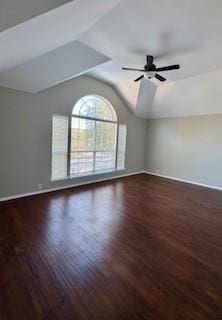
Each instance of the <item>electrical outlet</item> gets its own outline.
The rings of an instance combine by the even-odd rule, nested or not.
[[[127,171],[129,174],[131,170],[129,169]]]
[[[42,184],[38,184],[38,189],[42,189]]]
[[[164,175],[167,173],[164,171],[161,173]]]
[[[159,173],[159,169],[158,170],[157,168],[156,173]]]

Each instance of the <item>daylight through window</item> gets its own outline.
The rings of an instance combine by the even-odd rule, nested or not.
[[[68,140],[70,145],[67,154],[67,176],[77,176],[89,173],[94,173],[124,169],[125,165],[126,128],[126,125],[118,123],[115,111],[110,103],[105,98],[95,95],[88,95],[79,100],[74,107],[70,123],[70,136]],[[62,171],[57,168],[53,168],[53,166],[59,165],[59,161],[53,160],[54,154],[52,160],[52,178],[56,180],[55,173]],[[57,137],[59,134],[55,134],[56,127],[53,127],[53,136]],[[55,118],[52,123],[55,124]],[[57,177],[60,178],[61,174]],[[63,163],[63,168],[65,167]]]

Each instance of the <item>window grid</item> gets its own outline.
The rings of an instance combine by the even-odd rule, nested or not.
[[[116,114],[112,106],[109,101],[104,98],[97,95],[87,95],[89,96],[82,97],[76,104],[73,110],[73,115],[76,116],[85,117],[103,120],[109,120],[117,123],[117,119]]]
[[[83,119],[79,117],[72,116],[71,147],[70,176],[77,175],[82,173],[86,173],[107,170],[115,170],[117,165],[116,160],[117,144],[117,130],[118,126],[117,123],[112,123],[104,121],[97,120],[91,119]],[[87,122],[89,124],[88,129],[93,128],[92,136],[88,139],[92,142],[90,149],[82,148],[82,137],[87,136]]]
[[[98,96],[86,96],[78,101],[73,110],[73,116],[66,116],[67,122],[67,139],[62,148],[66,152],[66,167],[67,173],[65,178],[104,171],[109,171],[125,169],[125,154],[126,132],[126,125],[118,124],[116,115],[114,109],[108,101]],[[52,156],[52,167],[55,162],[57,150],[53,149]],[[56,175],[52,175],[52,180],[60,179],[62,174],[58,177]],[[63,120],[64,116],[54,115],[53,120],[57,116],[62,118]],[[99,111],[97,111],[97,107],[99,104]],[[52,136],[52,145],[54,140]]]

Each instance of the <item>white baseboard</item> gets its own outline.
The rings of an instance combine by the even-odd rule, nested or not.
[[[0,202],[2,202],[16,199],[30,196],[37,195],[45,193],[67,189],[81,186],[107,181],[121,178],[140,174],[145,173],[145,171],[136,171],[138,172],[133,172],[121,174],[117,176],[113,176],[105,178],[100,179],[96,179],[91,181],[84,182],[76,184],[72,184],[65,186],[57,187],[48,189],[40,190],[28,193],[21,194],[0,198]]]
[[[206,184],[199,183],[197,182],[184,179],[173,177],[169,176],[156,173],[148,171],[145,171],[145,173],[151,175],[161,177],[163,178],[177,181],[190,184],[195,185],[206,188],[208,188],[216,190],[222,191],[222,188],[220,187],[210,185]]]

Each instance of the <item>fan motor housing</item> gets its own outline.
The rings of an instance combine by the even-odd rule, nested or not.
[[[145,65],[144,68],[146,71],[155,71],[156,67],[155,63],[154,65],[153,63],[149,68],[148,65]]]

